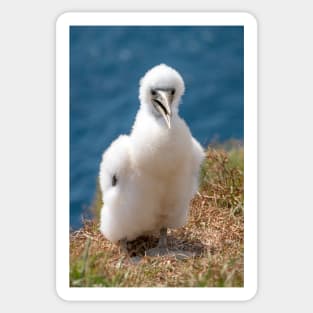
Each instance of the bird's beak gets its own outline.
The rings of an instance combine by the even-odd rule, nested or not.
[[[160,112],[164,119],[169,129],[171,128],[171,116],[172,114],[170,104],[172,100],[172,97],[169,92],[165,91],[158,91],[158,96],[154,100],[155,105],[156,109]]]

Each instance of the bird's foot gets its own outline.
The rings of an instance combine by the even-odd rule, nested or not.
[[[183,260],[189,259],[190,258],[195,257],[195,253],[194,253],[190,251],[175,249],[177,250],[172,250],[173,253],[176,259]]]
[[[140,256],[132,256],[134,257],[130,257],[130,263],[134,265],[135,265],[139,264],[142,259],[142,257]]]
[[[168,256],[170,254],[170,250],[168,248],[164,247],[154,247],[156,248],[152,248],[146,251],[145,255],[148,256]]]
[[[195,256],[194,253],[187,251],[176,249],[170,249],[162,247],[155,247],[157,248],[153,248],[146,251],[145,255],[154,257],[159,256],[175,257],[177,259],[184,260]]]
[[[127,240],[126,239],[122,239],[121,241],[120,239],[120,249],[123,254],[125,254],[128,261],[126,262],[129,262],[134,265],[137,265],[142,259],[142,257],[140,256],[135,256],[131,257],[130,254],[128,250],[127,244]]]

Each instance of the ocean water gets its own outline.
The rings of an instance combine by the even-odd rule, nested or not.
[[[157,64],[164,63],[178,70],[185,80],[186,89],[180,108],[180,114],[188,124],[194,136],[206,147],[214,138],[223,141],[229,139],[243,139],[244,85],[244,28],[239,26],[215,27],[132,27],[72,26],[70,30],[70,221],[72,229],[81,226],[81,217],[93,200],[102,153],[119,134],[129,134],[139,105],[138,94],[139,81],[146,71]]]

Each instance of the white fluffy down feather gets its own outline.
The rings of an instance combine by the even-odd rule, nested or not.
[[[101,210],[101,218],[100,229],[106,238],[113,242],[121,240],[132,240],[144,234],[159,230],[163,227],[175,228],[183,226],[187,220],[190,201],[198,189],[199,170],[204,154],[202,147],[192,136],[188,127],[178,114],[178,106],[185,89],[183,80],[179,73],[167,65],[161,64],[147,72],[140,82],[139,98],[141,103],[137,116],[130,135],[122,135],[116,139],[104,153],[100,168],[100,182],[103,198],[103,206]]]

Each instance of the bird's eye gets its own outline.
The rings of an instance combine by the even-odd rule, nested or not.
[[[156,91],[155,90],[151,90],[151,95],[156,95]]]
[[[174,95],[175,93],[175,89],[172,89],[171,91],[171,95]]]
[[[114,174],[112,178],[112,186],[115,186],[117,183],[117,178],[115,174]]]

